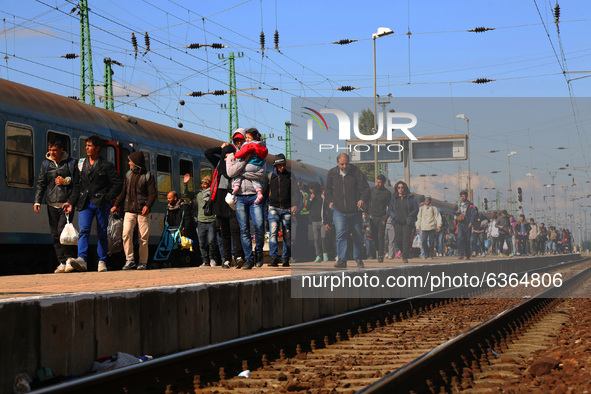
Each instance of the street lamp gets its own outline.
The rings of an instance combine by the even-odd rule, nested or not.
[[[378,133],[377,124],[377,99],[376,72],[376,39],[383,36],[389,35],[395,33],[392,29],[385,27],[380,27],[376,33],[372,34],[373,48],[373,83],[374,113],[374,133]],[[377,147],[374,146],[374,180],[378,173],[378,158]]]
[[[467,122],[467,138],[466,142],[468,165],[468,192],[470,201],[473,201],[473,195],[471,185],[471,179],[470,160],[469,139],[469,117],[468,117],[464,114],[458,114],[455,118],[466,120]]]
[[[513,210],[512,199],[511,178],[510,169],[510,157],[518,154],[516,153],[518,152],[513,151],[508,154],[508,170],[509,186],[508,190],[509,194],[510,210],[510,213],[513,214],[512,208]]]

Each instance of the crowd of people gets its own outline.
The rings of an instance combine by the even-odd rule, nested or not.
[[[401,258],[405,264],[412,257],[430,258],[454,255],[463,260],[478,254],[518,255],[568,252],[572,250],[570,231],[536,224],[533,218],[528,222],[522,214],[517,221],[505,211],[483,214],[468,199],[468,191],[461,191],[454,218],[446,218],[427,195],[419,203],[404,181],[395,182],[393,194],[386,188],[387,178],[380,174],[375,180],[375,187],[370,188],[366,177],[344,152],[337,156],[337,166],[328,171],[325,186],[316,183],[304,184],[287,170],[287,162],[283,154],[275,154],[272,171],[265,173],[267,149],[257,129],[236,129],[231,142],[206,150],[205,155],[214,167],[213,176],[203,176],[198,192],[189,191],[190,174],[185,174],[182,193],[168,192],[164,231],[175,230],[174,251],[169,251],[171,260],[181,259],[191,252],[198,261],[198,265],[245,269],[262,266],[266,229],[268,227],[269,267],[289,267],[291,262],[302,261],[327,262],[336,259],[335,268],[346,268],[348,260],[353,259],[358,267],[364,267],[363,259],[375,258],[380,263],[386,259]],[[152,208],[157,198],[156,182],[146,165],[143,152],[129,154],[129,171],[121,178],[112,164],[100,156],[101,139],[93,135],[86,142],[86,157],[77,162],[66,153],[60,140],[48,141],[48,151],[37,181],[34,211],[39,214],[43,195],[46,202],[50,229],[58,262],[55,273],[86,271],[88,267],[88,243],[92,222],[96,217],[98,272],[107,271],[109,244],[107,229],[110,214],[124,210],[122,238],[125,261],[122,270],[147,269],[149,259],[148,241]],[[78,212],[79,236],[77,246],[63,245],[59,238],[65,226],[73,220],[75,208]],[[134,253],[134,234],[137,225],[138,257]],[[309,236],[310,227],[313,233],[312,242]]]

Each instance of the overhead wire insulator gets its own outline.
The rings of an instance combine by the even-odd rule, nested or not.
[[[473,32],[478,33],[488,31],[495,30],[495,28],[481,27],[477,27],[467,31],[469,32]]]
[[[192,92],[188,94],[187,95],[187,96],[196,97],[200,97],[204,95],[204,93],[200,91],[196,91]]]
[[[68,53],[68,54],[60,56],[62,58],[70,59],[74,59],[78,57],[79,57],[79,55],[72,53]]]
[[[265,48],[265,35],[263,31],[261,31],[260,35],[260,39],[261,49],[263,52]]]
[[[336,90],[346,92],[346,91],[350,91],[354,90],[359,89],[358,87],[346,86],[341,86],[341,87],[334,89]]]
[[[227,48],[229,47],[220,43],[213,43],[209,46],[214,49],[220,49]]]
[[[132,32],[131,40],[133,48],[134,48],[134,52],[138,53],[138,49],[137,38],[136,38],[134,33]]]
[[[333,43],[333,44],[344,45],[352,43],[358,41],[358,40],[345,39],[341,39],[341,40],[334,42]]]
[[[490,82],[495,81],[495,79],[482,78],[478,78],[469,82],[479,84],[484,84]]]
[[[150,39],[148,33],[149,32],[145,32],[145,37],[144,35],[145,43],[146,53],[150,51]]]
[[[560,7],[558,3],[557,2],[554,9],[554,13],[555,23],[559,23],[560,13]]]
[[[274,38],[275,50],[279,50],[279,35],[278,30],[275,30],[274,34]]]
[[[218,96],[225,95],[227,92],[225,90],[216,90],[212,93],[214,96]]]
[[[79,101],[80,99],[79,97],[75,96],[68,96],[68,98],[73,99]]]
[[[190,44],[184,47],[184,48],[193,49],[199,49],[201,46],[202,45],[197,43],[193,43],[191,44]]]

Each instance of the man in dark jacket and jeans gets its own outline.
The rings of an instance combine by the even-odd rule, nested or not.
[[[384,247],[385,235],[386,221],[388,217],[388,207],[391,197],[390,191],[385,188],[386,178],[383,174],[377,175],[376,186],[371,191],[371,201],[369,210],[371,234],[373,235],[377,253],[378,262],[383,262],[384,258]]]
[[[286,168],[287,163],[284,154],[278,154],[274,156],[273,171],[265,176],[263,188],[263,195],[265,199],[262,206],[266,205],[266,199],[269,199],[269,206],[268,217],[270,230],[269,239],[269,247],[271,262],[267,265],[275,267],[278,266],[279,260],[278,249],[277,245],[278,233],[281,222],[283,229],[283,240],[282,263],[283,267],[289,267],[289,262],[291,255],[291,215],[295,213],[300,202],[300,195],[296,179]]]
[[[79,212],[79,225],[78,258],[71,260],[71,265],[65,272],[75,271],[87,271],[87,262],[88,240],[93,219],[97,218],[97,227],[98,243],[97,252],[99,261],[98,266],[98,272],[107,271],[106,261],[108,252],[108,244],[107,229],[109,213],[112,202],[120,193],[122,186],[122,181],[114,165],[101,157],[99,153],[103,141],[96,136],[90,136],[86,142],[86,158],[78,164],[80,172],[79,192],[76,205]],[[70,204],[66,203],[65,207]]]
[[[369,186],[366,178],[359,168],[349,163],[349,155],[342,153],[337,156],[337,167],[328,171],[325,190],[325,200],[333,211],[333,221],[336,229],[337,245],[337,262],[334,267],[347,268],[347,253],[348,235],[352,234],[354,245],[353,255],[358,267],[363,268],[364,264],[360,256],[363,249],[362,220],[362,210],[368,202],[370,194]]]
[[[125,213],[123,228],[123,241],[126,258],[126,263],[122,270],[129,270],[135,268],[142,270],[147,269],[148,255],[148,244],[151,210],[157,196],[154,177],[147,170],[143,153],[139,152],[134,152],[129,155],[129,163],[130,169],[125,178],[122,190],[110,212],[113,212],[123,204]],[[134,254],[133,235],[136,224],[138,225],[139,243],[139,265],[135,263]]]
[[[402,181],[398,181],[395,185],[394,190],[389,207],[389,215],[392,219],[395,230],[395,236],[396,242],[401,252],[403,263],[408,263],[408,259],[411,245],[411,236],[417,216],[419,208],[418,203],[410,191],[406,183]]]
[[[49,223],[55,250],[59,264],[54,273],[64,273],[72,258],[76,256],[76,246],[62,245],[60,241],[60,236],[65,226],[67,221],[72,222],[74,212],[70,208],[67,214],[62,207],[67,201],[70,205],[75,205],[76,197],[75,187],[79,182],[79,172],[74,159],[65,152],[62,141],[58,140],[51,140],[48,144],[48,152],[42,165],[37,182],[34,209],[36,213],[40,213],[40,204],[45,193]]]

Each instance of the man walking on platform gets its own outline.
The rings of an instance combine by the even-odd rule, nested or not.
[[[66,268],[66,272],[76,271],[87,271],[88,240],[93,220],[96,216],[98,241],[97,251],[98,257],[98,272],[107,271],[106,261],[108,250],[108,244],[107,229],[109,213],[112,201],[119,195],[122,187],[122,181],[114,165],[101,157],[99,153],[102,143],[101,139],[96,136],[92,136],[86,140],[86,151],[87,157],[78,164],[80,172],[79,192],[76,205],[79,212],[79,225],[78,258],[71,260],[71,266]],[[63,205],[67,208],[71,204],[67,203]]]
[[[388,217],[388,207],[391,197],[390,191],[385,188],[386,178],[383,174],[377,175],[376,186],[371,191],[371,195],[369,211],[370,221],[370,227],[376,247],[378,262],[382,263],[384,259],[385,237],[386,221]]]
[[[435,233],[441,231],[442,221],[441,216],[437,208],[431,204],[431,196],[426,194],[425,198],[424,205],[420,206],[416,223],[417,233],[420,229],[421,233],[422,248],[425,254],[425,258],[433,258],[434,252]]]
[[[148,255],[148,244],[151,210],[157,196],[154,177],[147,171],[143,153],[138,151],[130,154],[128,158],[130,169],[126,175],[122,190],[111,209],[111,213],[123,204],[124,209],[123,238],[124,251],[126,256],[126,262],[122,270],[127,270],[135,268],[142,270],[147,269]],[[133,234],[137,223],[138,227],[139,241],[139,265],[135,263],[134,254]]]
[[[62,141],[58,140],[51,140],[48,144],[48,152],[42,164],[36,188],[34,211],[39,214],[41,201],[45,194],[50,229],[56,254],[59,264],[54,273],[64,273],[70,262],[76,255],[76,246],[62,245],[60,241],[60,236],[67,222],[72,222],[74,215],[71,206],[75,204],[78,190],[79,172],[74,159],[65,152]],[[66,211],[62,208],[67,202],[70,208]]]
[[[474,206],[468,199],[468,191],[464,190],[460,194],[461,200],[458,206],[458,210],[456,211],[458,227],[457,240],[459,259],[464,259],[464,256],[468,261],[471,255],[470,244],[472,228],[472,223],[475,213]]]
[[[325,190],[325,200],[333,211],[333,220],[336,232],[337,259],[336,268],[347,268],[347,255],[348,235],[351,234],[354,243],[353,256],[359,268],[363,268],[364,264],[361,258],[363,247],[362,222],[362,211],[369,199],[369,186],[365,176],[358,167],[351,165],[347,154],[342,153],[337,156],[337,166],[328,171]]]

